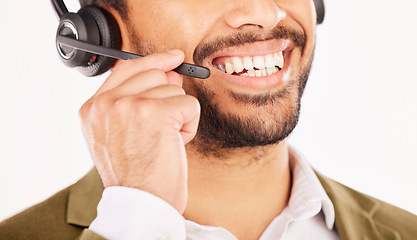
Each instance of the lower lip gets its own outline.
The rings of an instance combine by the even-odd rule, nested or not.
[[[221,76],[223,79],[227,80],[231,84],[250,89],[255,90],[263,90],[280,87],[288,81],[288,73],[290,60],[291,52],[284,52],[284,68],[277,72],[271,75],[262,77],[257,77],[243,76],[233,75],[225,73],[213,66],[214,70],[212,70],[213,74]]]

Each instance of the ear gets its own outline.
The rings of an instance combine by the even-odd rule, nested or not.
[[[128,52],[130,52],[132,51],[128,32],[128,28],[126,22],[127,21],[123,19],[118,11],[111,7],[104,7],[114,18],[118,24],[121,36],[121,48],[120,50]],[[117,60],[115,64],[112,68],[113,69],[123,60]]]

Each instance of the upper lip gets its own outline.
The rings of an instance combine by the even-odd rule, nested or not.
[[[295,46],[294,42],[288,39],[274,39],[272,40],[262,41],[258,42],[250,43],[238,46],[229,47],[218,51],[205,60],[211,66],[213,66],[212,62],[215,58],[222,57],[234,57],[257,56],[261,56],[273,53],[280,52],[284,52],[292,50]]]

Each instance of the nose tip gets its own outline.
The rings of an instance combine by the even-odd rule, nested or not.
[[[226,16],[226,21],[229,26],[235,29],[241,29],[249,27],[257,27],[258,29],[269,30],[273,29],[277,24],[286,18],[286,12],[281,8],[272,0],[250,0],[248,1],[242,1],[234,2],[235,7],[229,11],[229,12]]]

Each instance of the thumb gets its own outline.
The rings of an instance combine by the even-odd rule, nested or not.
[[[173,71],[168,71],[170,72],[166,72],[167,79],[169,83],[177,86],[182,87],[183,81],[183,75],[182,75],[178,73]]]

